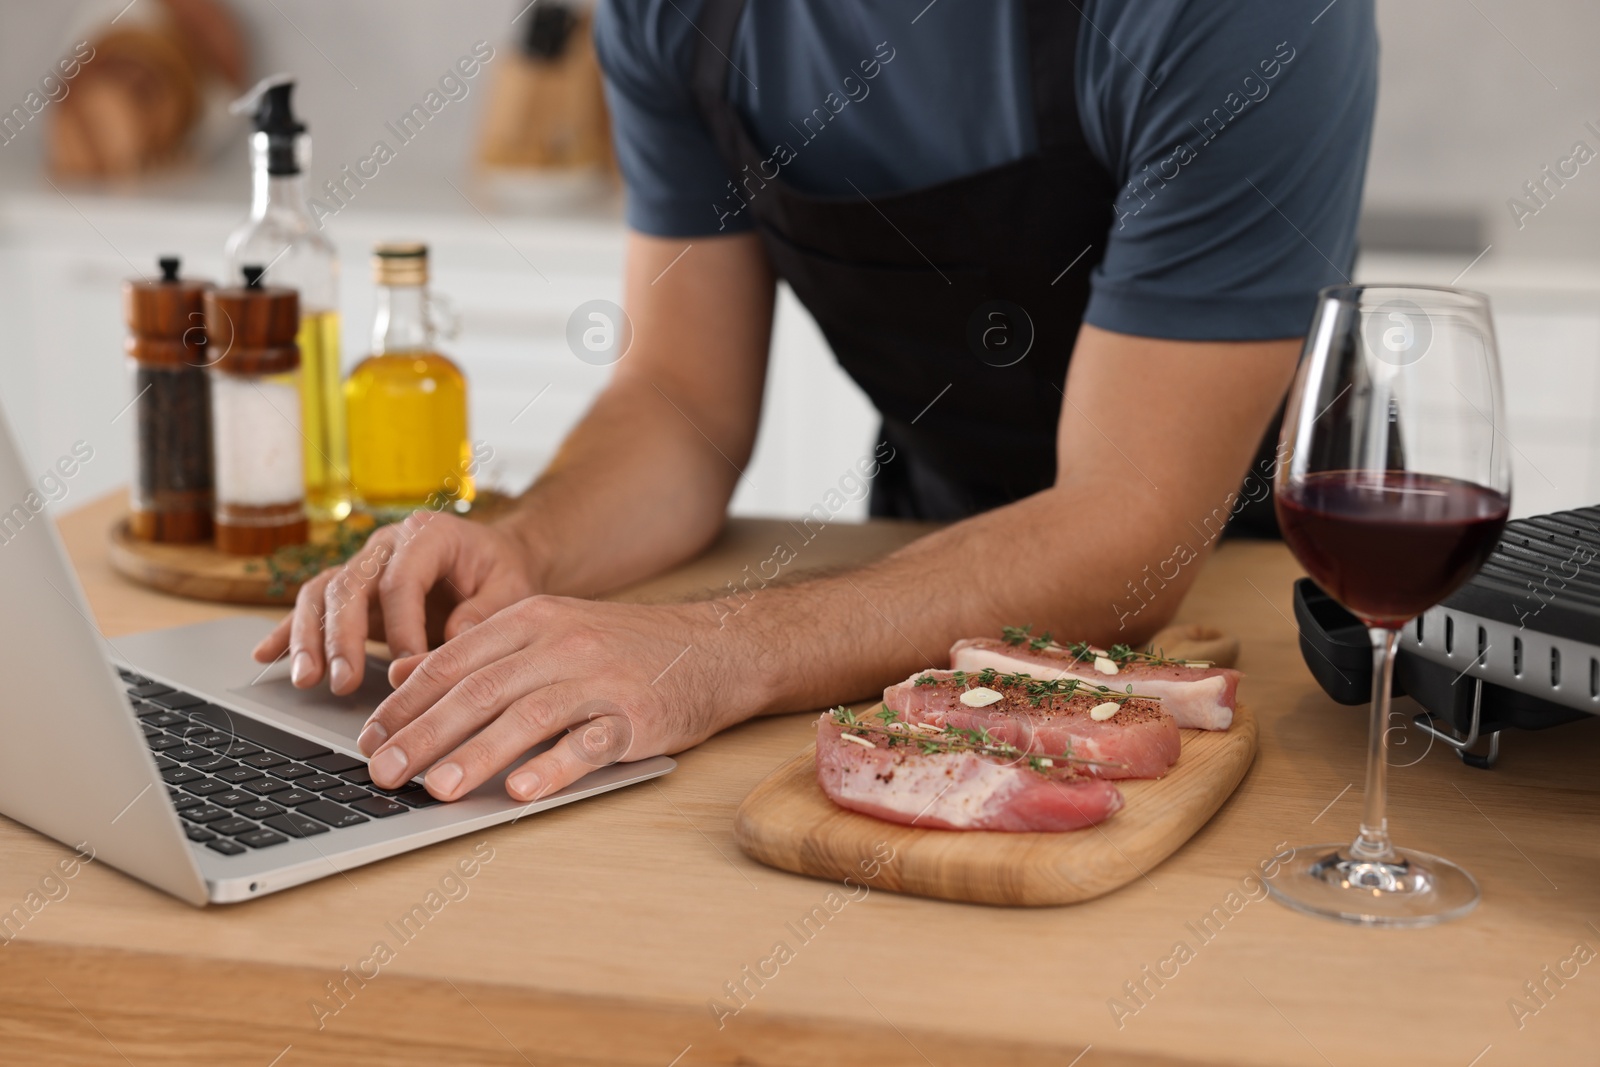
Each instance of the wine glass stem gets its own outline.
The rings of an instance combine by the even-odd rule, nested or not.
[[[1395,654],[1400,634],[1398,630],[1370,627],[1369,634],[1373,649],[1373,689],[1363,812],[1359,834],[1352,847],[1352,853],[1358,858],[1372,860],[1390,860],[1394,854],[1388,831],[1386,815],[1387,789],[1387,742],[1389,711]]]

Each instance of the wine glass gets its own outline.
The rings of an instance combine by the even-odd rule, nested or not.
[[[1353,843],[1299,847],[1269,886],[1274,897],[1295,909],[1348,922],[1384,926],[1421,926],[1464,915],[1479,901],[1478,885],[1467,871],[1443,858],[1393,847],[1386,822],[1386,741],[1394,658],[1401,628],[1471,578],[1491,553],[1508,518],[1511,488],[1497,352],[1488,301],[1482,294],[1447,288],[1343,284],[1322,291],[1285,412],[1276,478],[1276,510],[1286,544],[1315,581],[1367,626],[1374,651],[1373,690],[1363,815]]]

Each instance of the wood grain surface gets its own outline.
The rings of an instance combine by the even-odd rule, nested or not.
[[[1398,843],[1455,859],[1480,880],[1484,903],[1464,920],[1414,932],[1355,929],[1297,914],[1263,897],[1260,862],[1282,847],[1349,838],[1359,817],[1367,715],[1326,698],[1302,663],[1291,613],[1291,582],[1303,573],[1282,545],[1240,541],[1221,544],[1179,609],[1179,622],[1203,621],[1240,638],[1241,696],[1257,717],[1260,752],[1246,780],[1182,849],[1120,891],[1065,908],[1000,908],[859,891],[810,941],[788,931],[842,886],[769,868],[741,853],[732,833],[737,806],[772,770],[810,747],[815,713],[748,721],[681,754],[675,774],[489,831],[494,860],[364,987],[346,976],[479,838],[447,842],[241,906],[195,910],[95,862],[0,946],[0,1062],[33,1065],[422,1065],[690,1067],[1220,1065],[1337,1067],[1376,1062],[1422,1067],[1593,1067],[1600,969],[1568,962],[1579,942],[1600,949],[1600,723],[1506,735],[1496,769],[1481,772],[1401,726],[1417,708],[1397,701],[1389,818]],[[734,520],[705,557],[622,595],[658,601],[723,589],[785,541],[798,550],[797,567],[834,567],[889,552],[926,529],[902,523],[831,524],[812,540],[782,520]],[[126,581],[108,566],[105,536],[123,501],[107,497],[65,517],[62,530],[100,627],[114,643],[120,634],[251,610],[166,596]],[[0,917],[34,893],[69,848],[0,818]],[[311,1004],[329,998],[329,982],[350,984],[338,1015],[319,1019]],[[758,973],[780,940],[796,951],[790,963]],[[1549,984],[1535,1001],[1527,983]],[[1193,955],[1173,963],[1180,941]]]
[[[1182,730],[1182,755],[1172,771],[1160,780],[1119,780],[1126,805],[1101,825],[1060,833],[1015,833],[943,830],[900,825],[837,806],[818,785],[814,747],[788,761],[753,790],[735,813],[734,835],[742,851],[769,866],[835,881],[860,878],[887,849],[895,857],[872,882],[875,888],[946,900],[988,904],[1038,906],[1072,904],[1098,897],[1148,874],[1200,830],[1244,778],[1257,749],[1257,724],[1248,707],[1240,706],[1229,731]]]

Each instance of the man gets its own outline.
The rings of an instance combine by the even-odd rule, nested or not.
[[[1171,617],[1216,531],[1200,520],[1227,511],[1291,377],[1316,290],[1349,270],[1374,99],[1376,50],[1371,0],[1080,0],[895,0],[602,0],[596,31],[629,199],[625,292],[635,338],[611,382],[510,518],[488,526],[424,513],[379,533],[349,565],[306,584],[294,612],[256,652],[263,661],[288,654],[295,684],[356,688],[369,632],[389,641],[396,692],[373,715],[360,739],[375,783],[390,787],[422,771],[435,796],[456,799],[550,736],[565,736],[507,778],[510,795],[529,800],[570,784],[597,764],[680,750],[741,719],[863,697],[919,668],[941,665],[952,639],[1030,622],[1075,639],[1139,641]],[[731,618],[704,603],[644,606],[582,600],[678,564],[711,543],[757,433],[776,277],[806,302],[843,364],[883,412],[882,438],[870,454],[873,514],[952,521],[886,559],[847,574],[765,588]],[[1147,603],[1128,594],[1155,563],[1165,568]]]

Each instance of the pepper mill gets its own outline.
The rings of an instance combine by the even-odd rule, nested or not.
[[[261,266],[245,266],[243,287],[210,290],[204,297],[206,330],[211,357],[209,372],[212,404],[216,542],[219,550],[231,555],[267,555],[284,546],[304,543],[308,536],[303,473],[303,441],[299,382],[300,352],[295,338],[301,321],[297,291],[261,285]]]
[[[129,332],[124,344],[133,381],[137,468],[130,496],[129,532],[144,541],[175,543],[203,542],[211,537],[213,498],[209,399],[205,371],[206,335],[203,326],[203,304],[210,282],[180,279],[177,256],[159,258],[160,280],[128,280],[123,287],[124,318]]]

